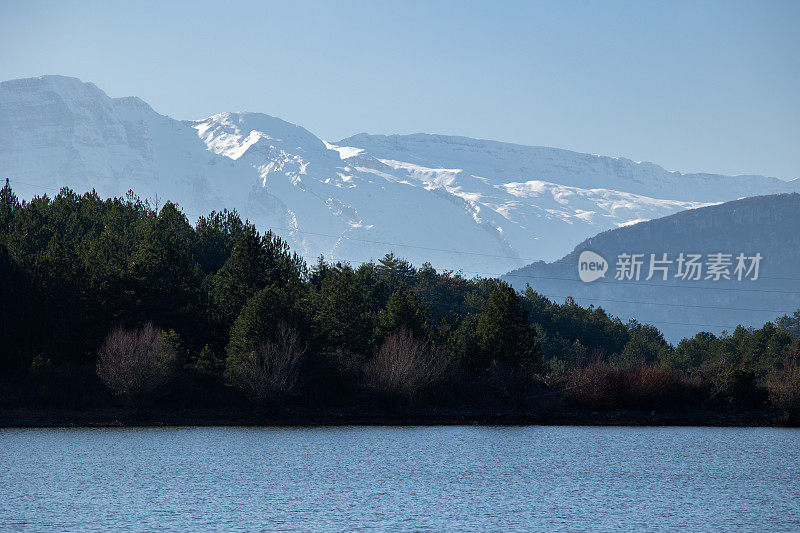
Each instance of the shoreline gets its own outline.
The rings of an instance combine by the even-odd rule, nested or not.
[[[798,427],[794,425],[786,425],[778,414],[762,412],[729,412],[694,411],[678,413],[649,413],[637,411],[611,411],[597,412],[576,410],[541,413],[514,411],[464,411],[424,410],[395,413],[381,411],[357,412],[350,410],[301,411],[295,410],[270,411],[222,410],[195,410],[167,411],[155,409],[112,409],[91,411],[7,409],[0,411],[0,428],[101,428],[124,427],[264,427],[383,426],[447,426],[462,425],[485,426],[629,426],[633,427],[652,426],[717,427]]]

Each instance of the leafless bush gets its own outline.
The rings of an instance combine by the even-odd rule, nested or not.
[[[609,364],[602,360],[597,359],[585,366],[573,368],[568,374],[564,382],[567,396],[574,401],[591,408],[599,409],[615,407],[621,394],[622,384],[618,374]]]
[[[667,368],[655,365],[639,365],[622,371],[621,378],[622,386],[626,396],[626,402],[631,406],[648,406],[661,400],[673,399],[679,393],[680,385],[680,378],[676,372]]]
[[[278,325],[274,341],[268,341],[263,343],[255,350],[242,359],[237,368],[230,375],[231,381],[258,402],[264,402],[270,400],[279,400],[293,392],[297,384],[301,367],[307,351],[307,346],[302,340],[297,330],[282,323]]]
[[[777,408],[784,412],[788,419],[796,422],[800,416],[800,365],[796,359],[787,359],[781,370],[772,370],[767,379],[767,386],[771,403]]]
[[[670,402],[682,401],[683,388],[680,375],[669,369],[655,365],[640,365],[624,368],[615,367],[604,361],[596,360],[586,366],[573,369],[564,382],[568,397],[580,404],[597,409],[632,408],[651,408],[657,406],[663,406]]]
[[[365,366],[364,370],[367,381],[372,387],[411,399],[419,394],[421,390],[441,380],[451,364],[451,357],[443,351],[417,339],[411,332],[404,328],[385,339],[378,352]]]
[[[98,353],[97,374],[115,395],[127,404],[136,404],[155,391],[169,379],[176,356],[174,348],[164,340],[163,331],[148,322],[144,327],[128,331],[122,327],[116,327],[110,331]]]

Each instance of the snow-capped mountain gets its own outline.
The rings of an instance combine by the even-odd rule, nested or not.
[[[223,113],[197,121],[178,121],[158,113],[137,97],[111,98],[93,84],[67,77],[46,76],[0,83],[0,177],[8,177],[21,198],[55,193],[64,185],[81,192],[94,188],[102,196],[122,195],[130,189],[143,198],[178,201],[191,220],[214,209],[234,208],[263,229],[272,228],[309,261],[319,256],[356,263],[379,258],[391,250],[417,264],[428,261],[438,268],[462,270],[467,274],[495,275],[537,260],[551,260],[563,256],[584,239],[598,232],[694,207],[751,195],[800,190],[800,182],[753,176],[682,175],[651,164],[557,150],[462,138],[430,135],[384,136],[357,135],[331,145],[299,126],[260,113]]]
[[[800,190],[800,178],[789,182],[776,178],[749,175],[731,176],[712,174],[687,174],[671,171],[649,162],[635,162],[628,159],[587,154],[554,148],[521,145],[461,137],[424,134],[402,135],[375,135],[359,134],[343,140],[337,144],[360,148],[389,164],[389,160],[412,163],[408,167],[458,168],[462,177],[478,176],[491,185],[502,186],[511,181],[523,182],[541,180],[579,189],[608,189],[661,199],[713,203],[762,194],[773,194]]]

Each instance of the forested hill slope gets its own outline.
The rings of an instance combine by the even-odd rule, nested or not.
[[[682,423],[776,423],[779,411],[790,424],[797,420],[800,341],[796,336],[799,313],[779,328],[772,324],[715,338],[706,335],[671,347],[656,327],[621,322],[599,309],[553,303],[530,289],[520,293],[496,278],[470,277],[412,265],[391,255],[357,267],[320,262],[309,268],[278,236],[261,232],[232,212],[212,213],[192,226],[177,206],[167,201],[159,210],[133,197],[104,199],[93,193],[78,195],[66,189],[54,196],[20,202],[9,185],[0,189],[0,424],[18,425],[51,409],[61,412],[50,425],[85,423],[118,425],[116,408],[132,423],[143,424],[140,410],[158,409],[153,423],[232,423],[330,424],[353,423],[488,423],[601,421],[597,412],[614,413],[616,423],[675,423],[677,414]],[[782,197],[794,203],[775,212],[797,210],[797,197]],[[717,413],[740,413],[739,419],[716,418]],[[736,210],[744,218],[756,216],[752,209]],[[654,419],[655,409],[672,417]],[[760,248],[770,258],[774,246]],[[638,412],[632,419],[619,409]],[[185,411],[200,410],[185,419]]]
[[[541,293],[559,300],[571,295],[580,303],[597,305],[624,319],[634,317],[657,326],[673,341],[703,330],[715,332],[730,331],[738,324],[757,326],[800,307],[800,194],[782,194],[747,198],[718,205],[689,210],[665,217],[601,233],[585,241],[560,260],[550,263],[538,262],[506,274],[504,278],[519,289],[529,284]],[[580,280],[578,269],[580,254],[588,249],[608,260],[608,269],[604,277],[588,283]],[[619,254],[643,254],[640,279],[617,279]],[[690,254],[700,254],[703,269],[699,280],[678,278],[678,258],[682,252],[687,259]],[[761,253],[758,280],[753,280],[754,271],[739,281],[736,274],[737,257],[741,252],[748,258]],[[708,271],[711,254],[731,254],[727,280]],[[670,264],[658,263],[668,269],[666,282],[662,270],[656,270],[648,281],[651,253],[660,261],[665,253]],[[722,271],[727,257],[723,256]]]

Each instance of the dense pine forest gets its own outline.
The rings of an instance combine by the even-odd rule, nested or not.
[[[580,411],[758,412],[796,424],[800,403],[800,311],[757,329],[741,327],[720,336],[702,332],[672,347],[653,325],[621,321],[599,308],[548,300],[531,287],[520,293],[498,279],[468,278],[453,272],[438,272],[427,263],[416,267],[390,253],[375,263],[356,266],[320,260],[309,266],[272,232],[261,233],[234,211],[212,212],[192,225],[176,204],[154,205],[129,193],[125,198],[102,199],[94,193],[79,195],[65,188],[55,197],[42,196],[20,203],[7,182],[0,197],[0,409],[65,409],[83,411],[102,409],[209,409],[266,412],[490,412],[525,413],[547,419],[548,413]]]

